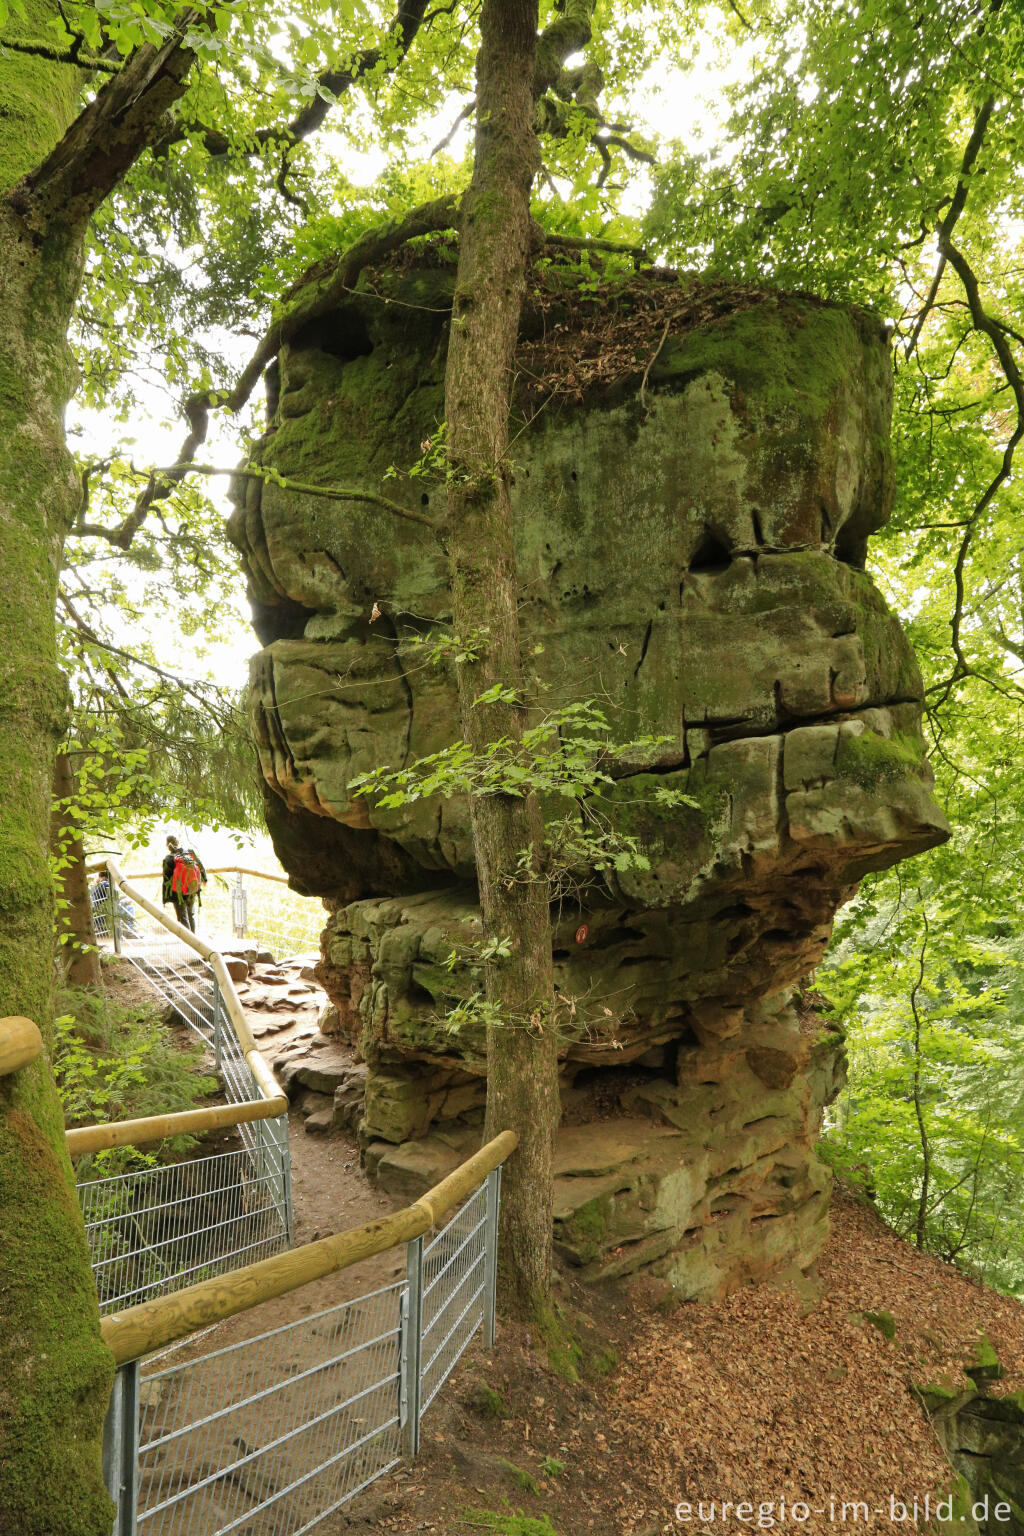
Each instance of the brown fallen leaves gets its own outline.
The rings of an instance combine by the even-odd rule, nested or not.
[[[610,1417],[623,1439],[647,1464],[670,1514],[681,1499],[696,1507],[687,1531],[744,1529],[738,1521],[702,1525],[695,1517],[697,1501],[806,1501],[813,1510],[863,1500],[873,1509],[935,1495],[950,1482],[949,1466],[908,1386],[944,1380],[958,1389],[971,1386],[962,1372],[984,1330],[1009,1374],[996,1390],[1016,1390],[1024,1381],[1024,1308],[935,1259],[917,1254],[850,1198],[837,1192],[833,1205],[832,1236],[817,1266],[824,1293],[812,1309],[795,1294],[767,1286],[744,1289],[719,1304],[687,1307],[647,1322],[617,1377]],[[897,1325],[891,1343],[862,1314],[888,1311]],[[808,1532],[836,1531],[842,1522],[814,1512],[801,1528]],[[621,1530],[629,1536],[638,1529],[624,1509]]]
[[[581,400],[595,391],[636,379],[645,384],[671,339],[757,305],[792,306],[795,298],[805,305],[823,302],[808,295],[786,295],[752,284],[702,279],[664,269],[649,269],[627,277],[592,283],[558,281],[558,266],[532,285],[524,310],[523,330],[516,358],[518,393],[532,407],[556,398]]]
[[[521,1328],[503,1325],[494,1353],[475,1345],[428,1415],[423,1455],[406,1474],[395,1474],[354,1505],[325,1536],[374,1531],[406,1536],[423,1529],[458,1536],[473,1528],[472,1509],[521,1509],[534,1520],[546,1515],[559,1536],[731,1536],[757,1529],[757,1504],[801,1501],[821,1510],[861,1501],[887,1512],[870,1525],[893,1536],[914,1526],[887,1518],[890,1496],[908,1504],[935,1496],[951,1481],[948,1464],[909,1386],[947,1378],[951,1386],[968,1387],[963,1371],[983,1330],[1009,1373],[995,1391],[1014,1391],[1024,1385],[1024,1307],[907,1246],[850,1197],[837,1190],[833,1198],[832,1234],[818,1264],[819,1296],[763,1285],[743,1289],[720,1303],[683,1306],[668,1314],[652,1308],[652,1286],[570,1288],[586,1378],[575,1386],[551,1371],[540,1343]],[[824,1536],[865,1528],[865,1522],[814,1514],[759,1529]],[[493,1420],[472,1406],[480,1381],[501,1392],[510,1417]],[[721,1520],[722,1500],[754,1504],[755,1518]],[[863,1314],[890,1312],[897,1328],[891,1343]],[[593,1361],[616,1350],[620,1363],[609,1376],[594,1376]],[[714,1524],[697,1519],[698,1500],[719,1505]],[[529,1474],[535,1490],[500,1473],[511,1465]],[[693,1505],[690,1521],[675,1519],[680,1500]]]

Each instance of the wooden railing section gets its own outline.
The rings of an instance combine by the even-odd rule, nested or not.
[[[280,874],[257,870],[244,866],[206,866],[207,874],[240,874],[281,884],[288,885],[288,877]],[[141,880],[162,879],[163,875],[162,870],[135,871],[123,878],[130,881]],[[87,873],[97,873],[107,868],[107,859],[87,864]]]
[[[342,1270],[369,1257],[417,1238],[438,1224],[517,1148],[518,1135],[505,1130],[410,1206],[374,1222],[330,1236],[163,1297],[156,1298],[102,1319],[101,1332],[119,1366],[177,1341],[205,1327]]]
[[[65,1133],[72,1157],[120,1146],[146,1144],[179,1134],[198,1135],[207,1130],[278,1117],[288,1111],[288,1099],[257,1046],[233,982],[221,955],[142,893],[124,877],[115,859],[107,858],[100,867],[107,870],[111,884],[157,920],[159,924],[210,965],[217,980],[223,1007],[261,1096],[251,1104],[229,1104],[127,1121],[76,1128]]]

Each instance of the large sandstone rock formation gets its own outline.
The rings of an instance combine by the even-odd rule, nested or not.
[[[823,1106],[836,1089],[840,1043],[793,1006],[794,989],[822,957],[835,912],[863,877],[945,837],[921,750],[919,672],[907,641],[863,567],[867,541],[891,509],[887,340],[872,316],[807,298],[695,285],[663,273],[641,276],[595,301],[569,271],[546,275],[523,324],[514,457],[522,631],[537,709],[596,698],[621,742],[658,735],[659,746],[618,762],[600,814],[641,841],[649,865],[587,880],[555,910],[554,939],[566,1085],[566,1125],[560,1138],[557,1220],[563,1250],[594,1275],[650,1265],[690,1295],[703,1295],[785,1263],[810,1263],[823,1234],[827,1179],[812,1150]],[[446,1014],[482,989],[468,805],[457,797],[383,809],[351,791],[352,779],[381,763],[401,767],[450,743],[458,732],[454,679],[435,642],[450,635],[444,552],[434,530],[371,501],[333,501],[252,479],[240,483],[231,534],[243,553],[262,651],[252,665],[252,701],[271,830],[295,888],[324,897],[330,911],[320,976],[368,1067],[362,1136],[370,1165],[398,1183],[454,1160],[479,1131],[485,1090],[484,1036],[467,1008],[453,1027]],[[388,474],[419,461],[441,420],[451,266],[443,252],[366,278],[346,306],[311,324],[282,352],[262,459],[290,480],[380,494],[426,517],[443,515],[443,489],[427,475]],[[660,788],[682,789],[696,804],[682,809],[657,803]]]

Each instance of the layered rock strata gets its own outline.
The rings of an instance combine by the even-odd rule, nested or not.
[[[590,1274],[649,1265],[689,1294],[707,1295],[780,1264],[810,1262],[824,1232],[826,1178],[812,1151],[822,1109],[836,1085],[838,1043],[793,1012],[792,991],[822,957],[835,912],[863,876],[943,839],[946,824],[932,799],[919,728],[921,680],[908,642],[863,567],[867,539],[891,509],[889,362],[885,337],[872,317],[808,298],[694,287],[662,274],[634,279],[609,298],[604,335],[570,271],[547,279],[524,321],[514,479],[522,629],[534,717],[575,700],[597,700],[618,743],[658,737],[657,744],[611,758],[614,781],[594,807],[604,824],[637,839],[645,861],[602,876],[576,869],[553,916],[567,1122],[559,1145],[559,1243]],[[371,499],[334,501],[252,478],[241,483],[231,532],[244,557],[262,650],[252,666],[252,704],[272,834],[295,888],[323,896],[331,912],[319,975],[367,1066],[362,1136],[372,1166],[406,1175],[424,1159],[388,1151],[428,1136],[452,1157],[479,1131],[485,1090],[484,1040],[469,1001],[482,990],[468,804],[456,796],[385,808],[352,791],[353,778],[382,764],[405,768],[458,736],[457,714],[452,645],[444,552],[436,531]],[[436,254],[430,264],[374,273],[344,307],[312,323],[282,353],[262,460],[291,480],[387,498],[426,518],[443,514],[443,489],[426,475],[388,474],[421,461],[440,424],[452,268]],[[665,804],[664,789],[683,790],[691,804]]]

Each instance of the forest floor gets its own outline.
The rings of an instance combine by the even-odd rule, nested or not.
[[[432,1532],[447,1536],[488,1529],[540,1536],[545,1525],[493,1525],[493,1513],[547,1519],[558,1536],[661,1536],[665,1533],[743,1531],[757,1526],[757,1505],[774,1503],[774,1520],[812,1533],[839,1530],[841,1504],[865,1500],[878,1527],[892,1528],[890,1498],[911,1507],[950,1485],[951,1469],[909,1386],[941,1382],[964,1390],[980,1333],[987,1335],[1007,1373],[996,1394],[1024,1387],[1024,1308],[933,1257],[918,1254],[841,1188],[834,1193],[831,1236],[811,1279],[745,1288],[720,1303],[670,1306],[659,1287],[647,1281],[585,1290],[564,1280],[563,1304],[583,1349],[577,1384],[552,1367],[540,1339],[506,1325],[492,1354],[475,1344],[425,1419],[422,1457],[377,1484],[324,1532]],[[778,1520],[780,1498],[811,1506],[807,1521]],[[754,1519],[721,1518],[722,1500],[753,1503]],[[719,1506],[714,1522],[699,1520],[698,1501]],[[891,1341],[869,1315],[895,1327]]]
[[[1024,1307],[897,1238],[873,1212],[840,1187],[833,1195],[831,1235],[813,1274],[745,1288],[719,1303],[676,1305],[664,1285],[647,1279],[583,1289],[569,1271],[559,1277],[559,1307],[580,1346],[574,1368],[551,1356],[538,1333],[505,1324],[493,1352],[475,1342],[424,1418],[421,1456],[385,1477],[315,1528],[325,1536],[384,1534],[449,1536],[490,1529],[504,1536],[666,1536],[670,1532],[726,1533],[758,1528],[758,1505],[774,1505],[759,1527],[795,1525],[816,1536],[844,1523],[828,1509],[862,1501],[879,1515],[871,1523],[891,1529],[890,1499],[910,1507],[944,1491],[953,1480],[947,1461],[910,1387],[937,1383],[959,1391],[972,1385],[963,1374],[984,1334],[1007,1373],[994,1393],[1024,1389]],[[297,1244],[374,1219],[399,1204],[370,1185],[360,1169],[357,1143],[343,1132],[309,1136],[295,1110],[290,1120]],[[169,1353],[174,1359],[222,1346],[388,1284],[404,1271],[404,1254],[393,1251],[217,1326]],[[806,1521],[777,1518],[782,1499],[811,1507]],[[753,1504],[753,1518],[722,1517],[722,1501]],[[718,1506],[714,1521],[700,1520],[697,1501]]]

